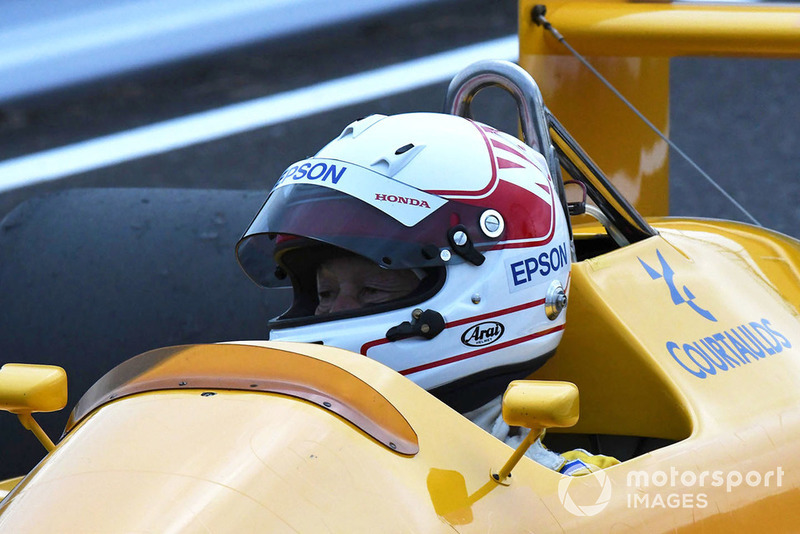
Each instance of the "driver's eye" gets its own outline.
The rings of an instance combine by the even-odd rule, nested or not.
[[[335,298],[335,294],[333,290],[321,290],[323,291],[318,291],[317,295],[320,302],[332,300]]]
[[[365,287],[360,290],[359,298],[365,304],[377,304],[389,301],[394,298],[397,292],[388,290],[383,288],[371,287]]]

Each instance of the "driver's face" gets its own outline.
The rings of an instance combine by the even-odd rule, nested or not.
[[[419,278],[410,270],[387,270],[363,258],[355,256],[347,256],[328,260],[322,263],[317,270],[317,289],[319,302],[314,315],[321,315],[355,309],[391,301],[409,295],[419,284]]]

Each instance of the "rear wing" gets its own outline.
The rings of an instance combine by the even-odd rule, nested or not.
[[[708,56],[800,58],[800,5],[780,4],[733,4],[647,3],[609,0],[593,1],[555,0],[551,1],[521,0],[519,16],[520,65],[537,80],[546,104],[641,214],[648,216],[667,215],[669,211],[669,146],[653,132],[568,51],[549,31],[535,22],[533,14],[535,6],[545,5],[547,19],[555,29],[654,124],[667,135],[669,131],[669,59],[680,56]]]

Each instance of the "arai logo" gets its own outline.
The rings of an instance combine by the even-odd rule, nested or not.
[[[464,332],[461,337],[462,343],[468,346],[477,347],[488,345],[499,339],[504,334],[504,326],[498,322],[490,321],[475,325]]]

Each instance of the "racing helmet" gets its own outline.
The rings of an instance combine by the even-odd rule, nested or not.
[[[475,409],[503,391],[510,380],[527,376],[553,355],[562,335],[573,248],[558,183],[554,183],[543,155],[514,137],[480,123],[456,116],[433,113],[413,113],[390,116],[374,115],[353,122],[314,156],[287,167],[236,247],[237,258],[245,273],[261,287],[293,287],[293,303],[286,312],[269,322],[269,339],[319,343],[358,352],[398,371],[460,411]],[[421,281],[415,291],[391,302],[317,316],[316,270],[322,261],[342,253],[358,255],[385,269],[411,269]]]

